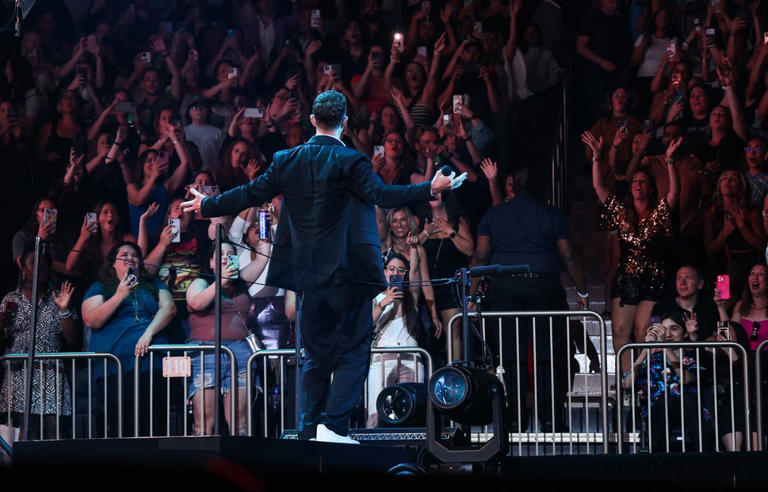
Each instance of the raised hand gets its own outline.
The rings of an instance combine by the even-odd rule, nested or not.
[[[446,47],[446,33],[443,33],[437,40],[434,44],[434,46],[433,50],[436,55],[442,54],[444,51]]]
[[[491,182],[497,178],[498,172],[498,167],[496,162],[489,158],[484,158],[481,162],[480,166],[483,173],[489,182]]]
[[[97,223],[93,223],[89,224],[86,216],[83,221],[83,223],[81,227],[80,234],[78,242],[84,242],[90,239],[91,235],[95,233],[98,227]]]
[[[152,202],[144,213],[141,214],[140,218],[140,222],[148,220],[150,217],[154,216],[159,209],[159,205],[158,202]]]
[[[665,156],[667,160],[671,159],[674,154],[677,150],[683,141],[683,137],[682,136],[670,141],[665,152]]]
[[[591,131],[587,130],[582,133],[581,138],[582,142],[589,148],[594,156],[600,156],[602,151],[603,145],[603,139],[602,135],[598,140]]]
[[[54,302],[60,311],[64,312],[68,310],[75,287],[69,281],[65,281],[60,287],[60,291],[58,294],[55,290],[53,293]]]

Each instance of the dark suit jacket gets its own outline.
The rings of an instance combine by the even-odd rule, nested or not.
[[[205,198],[202,203],[202,213],[205,217],[232,215],[250,206],[259,205],[283,192],[283,201],[267,281],[269,285],[296,291],[314,291],[356,280],[370,298],[383,289],[384,278],[374,205],[386,208],[427,201],[431,198],[430,183],[408,186],[386,185],[374,171],[368,156],[347,147],[333,137],[316,135],[303,145],[275,153],[273,163],[264,174],[253,181],[217,196]]]

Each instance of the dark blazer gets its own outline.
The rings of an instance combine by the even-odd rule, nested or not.
[[[273,163],[264,174],[253,181],[222,194],[203,199],[201,211],[204,217],[233,215],[248,207],[262,204],[282,192],[283,204],[277,228],[267,281],[269,285],[300,292],[317,290],[354,281],[372,297],[383,289],[384,277],[374,204],[386,208],[428,201],[431,197],[429,182],[413,186],[386,185],[374,171],[369,157],[345,146],[332,136],[315,135],[306,144],[275,153]]]

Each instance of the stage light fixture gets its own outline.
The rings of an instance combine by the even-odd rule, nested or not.
[[[434,372],[427,386],[428,403],[427,410],[427,433],[428,449],[431,455],[443,462],[460,463],[470,463],[489,462],[506,454],[509,447],[508,437],[503,425],[505,406],[503,386],[496,376],[492,374],[485,368],[473,367],[463,362],[456,362]],[[482,444],[471,444],[468,435],[472,425],[486,425],[490,423],[493,434],[489,440]],[[443,437],[442,419],[446,417],[467,426],[465,434],[449,439]]]
[[[424,427],[426,418],[426,387],[424,383],[399,383],[385,388],[378,394],[376,406],[380,424],[387,427]]]
[[[493,421],[491,388],[500,382],[495,376],[486,371],[479,369],[472,369],[463,365],[456,364],[441,368],[431,376],[428,387],[430,399],[433,405],[453,420],[462,423],[473,425],[485,425]]]

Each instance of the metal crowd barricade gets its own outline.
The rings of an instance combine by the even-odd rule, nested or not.
[[[275,375],[278,381],[280,418],[279,435],[285,430],[286,411],[285,376],[286,358],[296,357],[296,349],[273,349],[271,350],[260,350],[251,355],[247,364],[248,370],[247,375],[248,405],[248,435],[253,437],[253,410],[252,405],[255,399],[253,393],[253,381],[254,373],[252,363],[258,359],[266,359],[272,357],[278,357],[278,362]],[[424,380],[428,380],[432,373],[433,363],[430,354],[425,350],[418,347],[388,347],[386,348],[372,348],[372,354],[398,354],[397,362],[400,363],[400,354],[414,354],[421,357],[424,362]],[[263,426],[262,433],[264,437],[268,437],[269,427],[268,399],[264,397],[263,406]],[[270,364],[262,363],[263,380],[265,384],[268,377],[268,368]],[[367,379],[364,391],[364,401],[367,401],[368,386]],[[297,387],[297,395],[293,395],[297,398],[299,389]],[[272,365],[274,371],[275,365]]]
[[[165,352],[165,357],[170,357],[172,353],[182,352],[184,357],[194,357],[196,351],[200,357],[201,372],[200,377],[204,378],[206,368],[205,363],[205,352],[215,352],[215,345],[177,344],[156,344],[148,347],[148,353],[150,357],[149,372],[149,437],[154,437],[154,419],[155,413],[154,390],[154,353]],[[182,422],[182,436],[187,437],[189,428],[188,415],[186,408],[189,397],[188,384],[191,377],[186,377],[179,378],[165,377],[166,436],[171,436],[172,419],[171,402],[173,379],[182,379],[181,383],[183,387]],[[140,384],[140,357],[135,355],[134,366],[134,438],[139,436],[140,401],[141,397]],[[230,397],[230,434],[235,436],[237,425],[237,405],[238,391],[233,391]],[[230,363],[231,385],[237,384],[237,372],[236,361],[232,352],[227,346],[221,346],[222,356],[226,356]],[[203,398],[202,412],[206,415],[206,407],[205,398]]]
[[[618,370],[616,374],[617,406],[617,432],[623,433],[624,399],[628,400],[631,417],[631,436],[637,433],[637,411],[646,412],[644,422],[648,452],[654,451],[653,425],[662,425],[654,417],[653,408],[663,404],[664,434],[665,438],[664,451],[670,453],[670,420],[670,382],[667,378],[670,373],[668,365],[670,355],[675,354],[681,367],[686,357],[689,361],[695,350],[695,381],[685,382],[686,377],[679,378],[679,394],[680,420],[679,424],[682,452],[691,451],[702,452],[714,444],[715,451],[720,451],[719,432],[718,368],[717,351],[724,350],[728,361],[720,363],[728,366],[728,381],[723,387],[729,402],[732,445],[735,449],[736,416],[734,373],[733,355],[737,354],[742,363],[744,417],[746,450],[750,451],[751,444],[750,433],[749,383],[747,353],[742,346],[734,342],[658,342],[654,343],[631,343],[622,347],[616,355],[617,365],[623,354],[629,351],[632,369],[625,377]],[[652,401],[652,371],[648,359],[654,354],[651,349],[662,349],[662,381],[657,381],[663,388],[663,395],[657,397],[655,405]],[[686,448],[686,398],[696,398],[696,420],[697,434],[693,450]],[[703,399],[708,400],[710,394],[713,419],[712,436],[714,443],[704,441],[706,424],[702,418]],[[702,371],[710,367],[712,372],[711,388],[703,386],[710,380],[702,380]],[[638,389],[635,384],[641,370],[647,382]],[[617,453],[622,454],[624,439],[617,439]],[[632,453],[638,453],[637,440],[632,440]],[[685,389],[695,384],[695,396]],[[643,402],[639,405],[638,391],[643,391]],[[622,393],[626,390],[630,394],[625,398]],[[636,357],[636,349],[641,353]]]
[[[759,451],[763,451],[763,417],[761,369],[762,363],[762,353],[768,345],[768,338],[759,344],[755,352],[755,382],[756,416],[757,449]]]
[[[551,454],[557,454],[557,446],[567,446],[567,454],[579,454],[578,449],[574,450],[574,446],[584,446],[587,455],[600,448],[607,454],[610,440],[608,410],[607,346],[605,324],[601,316],[593,311],[489,311],[481,313],[480,335],[485,343],[490,330],[496,330],[495,335],[498,342],[497,353],[500,363],[495,374],[504,382],[504,374],[511,369],[503,366],[504,359],[504,334],[502,319],[514,319],[514,332],[516,353],[514,359],[519,365],[520,357],[520,339],[521,329],[530,329],[533,361],[533,407],[534,417],[530,424],[530,431],[522,426],[524,412],[528,413],[525,396],[519,390],[513,407],[506,410],[517,417],[517,427],[510,432],[510,443],[518,445],[512,448],[519,455],[524,454],[523,444],[533,444],[533,455],[547,454],[546,446],[551,444]],[[586,322],[589,318],[598,323],[600,343],[598,354],[600,361],[600,391],[580,396],[574,396],[572,356],[571,320]],[[549,357],[549,398],[550,406],[542,417],[551,416],[552,432],[536,432],[536,422],[540,420],[539,409],[540,394],[537,336],[537,330],[547,330],[549,343],[548,351]],[[555,320],[565,320],[565,368],[568,374],[567,389],[565,401],[559,402],[555,394],[555,354],[553,342]],[[455,325],[459,329],[462,323],[453,323],[463,316],[460,312],[450,320],[446,328],[447,332],[449,364],[452,360],[453,348],[452,330]],[[557,417],[556,404],[566,406],[567,432],[557,432]],[[586,350],[589,339],[586,325],[582,324],[582,342],[584,363],[586,368]],[[473,432],[472,437],[473,442],[482,442],[490,436],[486,427],[479,432]],[[573,411],[583,399],[583,418],[574,423]],[[594,398],[598,398],[599,417],[590,422],[590,407],[594,408]],[[515,368],[515,387],[520,388],[521,371]],[[576,376],[584,378],[584,387],[589,387],[587,370]],[[530,328],[520,326],[521,319],[530,319]],[[545,326],[537,326],[537,319],[549,318]],[[496,326],[488,326],[488,318],[497,319]],[[470,320],[479,318],[477,312],[469,312]],[[576,423],[581,431],[573,432]],[[540,445],[544,445],[546,449],[540,450]],[[505,384],[505,392],[509,391]]]
[[[94,438],[93,369],[93,363],[95,359],[103,360],[104,402],[103,422],[104,426],[104,436],[108,435],[109,410],[107,393],[108,389],[108,365],[111,361],[116,364],[117,372],[117,436],[122,437],[123,428],[122,403],[122,364],[117,357],[109,353],[79,352],[62,352],[60,353],[43,353],[35,354],[35,360],[39,368],[40,409],[44,410],[46,401],[45,380],[44,371],[50,368],[51,361],[55,361],[55,375],[56,421],[55,440],[61,439],[61,409],[62,405],[60,389],[60,382],[67,379],[67,375],[63,373],[62,360],[71,360],[70,386],[72,439],[77,438],[77,375],[76,360],[87,360],[87,420],[87,438]],[[4,390],[8,396],[8,405],[5,410],[7,414],[7,421],[10,426],[13,403],[13,397],[12,378],[8,376],[11,372],[11,360],[24,361],[21,370],[23,376],[27,369],[27,353],[17,353],[0,356],[0,365],[5,361],[6,386]],[[40,440],[44,439],[44,419],[40,417]]]

